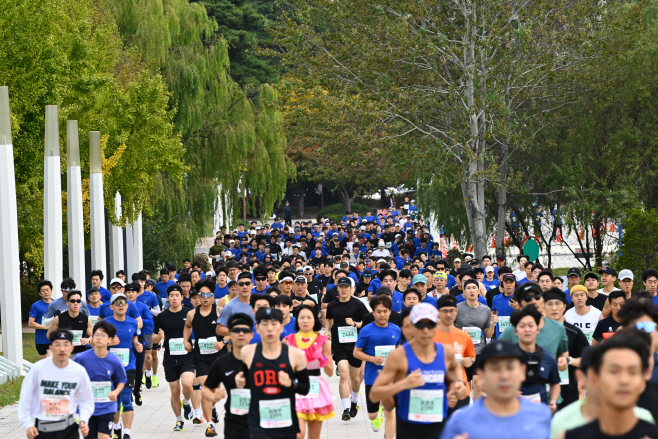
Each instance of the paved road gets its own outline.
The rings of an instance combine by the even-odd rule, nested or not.
[[[172,438],[176,439],[199,438],[205,438],[205,425],[193,425],[191,421],[185,421],[185,428],[183,432],[172,432],[175,422],[175,418],[170,406],[170,392],[165,380],[161,360],[159,374],[160,387],[148,390],[143,387],[142,395],[145,403],[140,407],[135,406],[135,420],[132,430],[132,439],[145,439],[150,438],[157,439]],[[321,437],[325,439],[368,438],[381,438],[385,435],[383,425],[378,433],[372,432],[365,410],[365,391],[363,385],[360,394],[360,409],[357,417],[348,422],[340,421],[341,404],[338,394],[338,378],[335,376],[328,379],[331,388],[335,398],[336,416],[324,424]],[[0,436],[4,439],[22,439],[26,437],[24,431],[18,426],[17,413],[17,405],[12,405],[0,409]],[[217,405],[218,410],[222,419],[217,427],[219,438],[223,437],[223,414],[224,401],[220,401]]]

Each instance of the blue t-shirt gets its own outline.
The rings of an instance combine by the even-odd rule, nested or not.
[[[137,301],[135,304],[142,320],[143,325],[139,333],[148,335],[153,333],[154,325],[153,318],[149,308],[146,304]]]
[[[533,403],[520,397],[520,409],[517,414],[510,416],[497,416],[487,410],[483,402],[485,398],[480,398],[469,407],[456,411],[447,421],[440,438],[445,439],[452,439],[456,436],[467,433],[469,439],[486,439],[507,437],[522,438],[529,437],[546,439],[550,437],[551,412],[547,405]]]
[[[482,283],[488,291],[489,290],[496,288],[500,286],[500,282],[499,280],[495,278],[491,281],[489,281],[485,278],[482,282]]]
[[[398,291],[393,291],[392,298],[392,311],[399,312],[397,313],[401,312],[404,307],[403,300],[404,300],[403,295],[403,294]]]
[[[116,328],[118,334],[116,334],[120,341],[118,345],[109,347],[110,352],[120,349],[128,349],[129,355],[129,360],[128,364],[124,366],[126,370],[132,370],[136,368],[136,360],[133,348],[133,337],[137,335],[137,321],[130,317],[126,316],[124,321],[118,321],[113,316],[104,320],[111,324]]]
[[[115,384],[126,383],[127,379],[125,370],[121,362],[118,357],[110,353],[104,358],[98,358],[93,349],[78,354],[74,360],[85,368],[92,384],[95,382],[110,382],[111,389],[115,390]],[[97,416],[105,414],[114,413],[117,411],[117,401],[112,402],[95,402],[95,409],[92,416]]]
[[[145,304],[149,309],[155,309],[153,308],[160,309],[160,302],[157,296],[152,292],[148,291],[144,291],[141,295],[137,296],[136,302]]]
[[[557,362],[554,356],[544,349],[537,374],[537,377],[548,384],[559,384],[561,380],[560,380]],[[549,397],[547,391],[547,386],[543,384],[538,384],[526,385],[524,382],[521,386],[522,395],[529,396],[539,393],[542,403],[547,404],[549,403]],[[527,357],[531,357],[533,354],[523,351],[522,351]]]
[[[498,312],[498,316],[510,316],[515,309],[509,306],[509,300],[513,298],[513,294],[506,296],[502,293],[495,296],[492,301],[492,305],[491,309]],[[501,332],[499,328],[499,324],[496,324],[496,332],[497,338]]]
[[[449,274],[447,274],[448,279],[447,281],[446,288],[449,289],[453,288],[453,287],[457,286],[457,283],[453,275]]]
[[[158,282],[155,286],[158,292],[158,295],[162,298],[167,298],[167,290],[170,286],[175,285],[177,283],[170,280],[166,283],[161,282]]]
[[[401,333],[401,329],[396,325],[389,322],[388,327],[379,327],[375,321],[364,326],[359,332],[355,347],[361,348],[365,354],[372,356],[376,356],[376,347],[395,347],[400,343]],[[383,367],[367,361],[365,365],[364,381],[366,385],[372,385],[383,368]]]
[[[381,287],[381,281],[377,278],[372,277],[370,284],[369,282],[368,292],[372,292],[374,297],[375,294],[376,296],[376,292],[379,287]]]
[[[128,301],[128,308],[126,314],[126,316],[136,320],[137,318],[141,317],[140,312],[134,302]],[[110,307],[110,303],[107,302],[100,306],[99,317],[103,319],[113,316],[113,312]]]
[[[229,294],[228,283],[225,287],[221,288],[218,284],[216,284],[214,292],[215,299],[220,299],[225,296]]]
[[[99,306],[95,308],[90,305],[92,304],[88,304],[89,315],[98,317],[100,315],[100,311],[102,307],[103,303],[101,302],[100,306]]]
[[[42,299],[32,305],[28,316],[34,318],[35,323],[42,324],[42,319],[48,308],[49,303],[45,303]],[[50,342],[46,335],[48,330],[42,329],[35,329],[35,344],[50,344]]]
[[[284,332],[286,335],[295,333],[295,329],[296,319],[295,317],[291,316],[291,319],[289,323],[284,326]]]
[[[228,302],[225,306],[220,315],[219,319],[217,323],[223,326],[228,326],[228,322],[230,318],[233,314],[242,313],[249,315],[253,315],[251,305],[248,303],[244,303],[239,300],[239,296],[237,296]]]
[[[479,295],[478,296],[478,302],[488,307],[488,305],[486,301],[486,299]],[[460,303],[466,301],[466,300],[463,296],[463,294],[461,294],[455,297],[458,303]]]
[[[423,303],[428,303],[434,306],[435,308],[437,305],[438,299],[430,296],[428,295],[427,294],[425,298],[420,301]]]

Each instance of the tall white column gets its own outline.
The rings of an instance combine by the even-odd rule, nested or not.
[[[133,225],[134,263],[135,272],[141,271],[143,268],[143,248],[142,225],[142,216],[141,211],[138,217]]]
[[[0,88],[0,236],[0,310],[2,321],[2,332],[3,356],[16,365],[21,365],[23,361],[21,311],[20,269],[18,238],[16,192],[15,183],[14,160],[11,131],[8,87],[4,86]]]
[[[113,278],[118,270],[124,269],[124,258],[123,235],[123,227],[111,225],[111,232],[110,239],[111,237],[110,259],[110,269],[111,273],[107,274],[110,278]],[[121,195],[117,192],[115,196],[115,214],[117,218],[121,218],[122,214],[121,203]]]
[[[69,277],[73,278],[77,285],[84,285],[86,278],[85,270],[83,204],[82,198],[81,169],[79,149],[78,120],[69,120],[67,123],[67,201],[68,235]]]
[[[125,245],[126,253],[126,275],[129,280],[135,270],[135,263],[134,246],[133,225],[127,223],[125,228],[126,246]]]
[[[44,278],[52,282],[54,288],[53,293],[53,299],[61,296],[60,284],[62,280],[63,270],[62,252],[63,248],[62,221],[60,150],[59,141],[58,109],[56,105],[46,105],[45,116],[45,146],[44,171]]]
[[[96,131],[90,131],[90,211],[91,245],[91,270],[101,269],[105,275],[101,285],[107,288],[108,273],[105,273],[106,268],[105,227],[102,164],[100,142],[100,132]],[[112,272],[110,279],[114,276]]]

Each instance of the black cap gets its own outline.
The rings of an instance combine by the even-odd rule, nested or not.
[[[504,274],[502,279],[503,281],[508,280],[514,280],[515,282],[517,281],[516,276],[512,273],[506,273]]]
[[[99,292],[100,291],[98,287],[93,287],[93,286],[89,289],[88,293],[93,292],[91,291],[95,291]]]
[[[502,254],[497,254],[496,256],[496,260],[504,260],[506,259],[504,255]]]
[[[346,285],[352,287],[352,278],[351,280],[348,276],[344,276],[339,279],[336,284],[338,286],[342,285]]]
[[[581,272],[578,268],[574,267],[572,268],[570,268],[567,273],[567,277],[574,275],[581,277],[582,276]]]
[[[340,267],[349,267],[349,263],[345,261],[343,262],[341,262]]]
[[[469,261],[471,265],[479,265],[479,260],[477,259],[471,259],[473,260]]]
[[[260,323],[264,320],[275,320],[281,323],[283,322],[283,316],[281,311],[277,309],[273,308],[260,308],[256,313],[255,317],[256,323]]]
[[[618,276],[618,274],[614,268],[610,267],[602,267],[600,271],[601,274],[605,273],[616,277]]]
[[[486,361],[498,358],[517,358],[521,363],[525,364],[525,356],[518,346],[505,340],[496,340],[486,345],[478,355],[477,358],[477,365],[476,369],[482,369]]]
[[[138,284],[134,283],[130,283],[126,285],[124,289],[124,292],[131,291],[139,292],[140,290],[140,288]]]
[[[376,291],[376,293],[377,295],[382,294],[386,294],[390,296],[392,296],[392,293],[389,287],[384,286],[380,286]]]
[[[368,277],[372,276],[372,270],[368,269],[365,269],[362,274],[363,276],[368,275]]]
[[[596,279],[598,282],[599,278],[598,275],[592,272],[589,272],[584,276],[584,280],[587,280],[589,278]]]
[[[534,295],[538,294],[543,296],[543,292],[541,288],[537,283],[533,282],[526,282],[526,283],[516,288],[513,297],[518,302],[522,301],[524,297],[531,293]]]

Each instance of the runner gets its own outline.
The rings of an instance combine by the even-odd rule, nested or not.
[[[101,294],[99,289],[95,287],[91,287],[87,294],[87,304],[89,312],[89,316],[91,320],[93,325],[98,322],[101,308],[102,304],[101,298]]]
[[[421,303],[428,303],[434,306],[437,304],[437,299],[428,295],[427,294],[427,285],[428,281],[426,276],[422,274],[418,274],[413,277],[412,283],[412,287],[419,291],[421,294]]]
[[[358,337],[358,331],[362,326],[363,320],[368,313],[366,306],[358,299],[353,297],[354,281],[348,277],[339,277],[337,285],[339,298],[328,304],[326,311],[326,330],[331,332],[332,348],[332,357],[337,366],[340,381],[339,386],[339,392],[343,408],[342,421],[348,421],[356,416],[358,411],[359,393],[361,382],[360,372],[362,361],[354,357],[354,347]]]
[[[440,439],[466,438],[471,439],[512,438],[548,438],[550,430],[551,412],[545,405],[532,403],[519,397],[519,391],[525,378],[525,357],[518,347],[506,341],[494,341],[483,349],[478,359],[477,374],[486,397],[478,399],[471,407],[458,411],[449,419]]]
[[[161,344],[153,342],[153,335],[151,335],[151,341],[152,349],[146,353],[145,362],[145,368],[143,382],[146,386],[147,389],[159,387],[159,381],[157,375],[159,360],[157,353],[161,348]],[[158,303],[158,308],[151,308],[151,313],[154,318],[163,310],[163,306],[161,298],[159,298],[155,289],[155,281],[147,279],[144,288],[144,293],[149,293],[155,297]],[[148,337],[146,338],[147,347],[149,342]],[[143,272],[148,276],[147,273]]]
[[[47,327],[49,327],[53,320],[57,312],[65,312],[68,310],[67,297],[68,293],[76,289],[76,285],[74,280],[70,278],[65,278],[60,285],[62,296],[54,300],[52,300],[42,318],[42,324]],[[89,315],[89,311],[87,305],[83,302],[80,308],[80,313],[87,315]]]
[[[518,305],[514,297],[514,292],[517,284],[515,275],[511,273],[503,273],[501,283],[501,293],[493,297],[492,302],[492,314],[498,316],[498,322],[496,326],[496,337],[499,338],[502,333],[510,324],[509,317]],[[500,271],[503,271],[504,266]]]
[[[48,330],[48,335],[59,328],[68,329],[74,336],[72,343],[74,348],[70,358],[74,359],[77,354],[85,351],[89,343],[93,328],[92,322],[88,315],[80,314],[80,309],[82,302],[82,293],[77,290],[67,292],[67,300],[68,310],[55,316]]]
[[[241,351],[243,347],[249,344],[253,334],[252,329],[254,325],[251,316],[241,313],[236,313],[227,322],[231,340],[227,343],[232,346],[231,352],[226,353],[214,361],[210,369],[202,390],[203,398],[214,404],[226,397],[224,425],[224,439],[250,439],[247,421],[247,415],[249,411],[249,405],[251,394],[249,389],[238,389],[236,385],[236,378],[244,366],[241,360]],[[224,388],[220,388],[220,384],[224,384]]]
[[[448,411],[447,399],[449,395],[462,399],[467,395],[465,384],[461,377],[459,364],[455,359],[454,351],[451,346],[445,346],[433,341],[439,318],[439,314],[436,308],[429,304],[420,303],[412,308],[409,319],[413,327],[413,340],[390,353],[381,372],[371,388],[370,395],[371,399],[383,401],[396,395],[396,439],[437,439],[441,434]]]
[[[226,351],[226,343],[223,337],[216,335],[218,312],[214,300],[214,285],[212,281],[197,282],[194,289],[199,293],[201,305],[187,313],[183,337],[187,351],[192,350],[197,379],[202,387],[203,386],[213,363]],[[205,418],[207,420],[206,437],[218,436],[214,423],[219,421],[217,412],[212,401],[202,397],[201,405],[202,409],[195,413],[194,424],[198,420]],[[195,342],[192,347],[188,341],[191,337],[192,331],[194,330]]]
[[[611,315],[599,321],[593,334],[591,344],[595,345],[612,336],[616,332],[620,325],[619,312],[626,300],[625,294],[620,290],[614,290],[608,294],[607,305],[611,311]]]
[[[137,334],[138,328],[138,322],[127,315],[130,303],[124,293],[114,293],[109,301],[111,310],[113,315],[103,320],[116,328],[116,334],[109,350],[120,359],[126,371],[126,384],[120,393],[117,402],[117,408],[114,418],[114,439],[129,439],[134,415],[134,409],[132,405],[132,390],[134,386],[136,374],[136,353],[143,353],[143,345],[139,342]]]
[[[126,383],[127,379],[126,373],[121,361],[116,355],[110,355],[108,347],[116,335],[116,328],[105,320],[94,325],[92,338],[93,350],[86,351],[77,356],[74,361],[84,367],[90,379],[93,392],[95,406],[94,411],[88,422],[89,432],[85,437],[92,439],[108,439],[111,433],[117,407],[116,402]]]
[[[584,280],[584,285],[587,290],[587,296],[588,294],[586,305],[590,305],[601,311],[604,309],[607,298],[607,295],[603,294],[599,294],[598,290],[599,280],[598,276],[594,273],[590,272],[585,275]]]
[[[391,310],[392,302],[389,296],[379,293],[369,302],[373,312],[374,322],[365,326],[360,332],[354,350],[354,357],[365,362],[365,376],[366,404],[368,412],[368,416],[371,421],[371,427],[374,432],[378,432],[382,424],[382,411],[379,401],[373,401],[370,397],[372,385],[382,369],[388,356],[400,342],[401,336],[401,331],[399,327],[389,321]],[[390,408],[383,411],[386,421],[385,427],[386,437],[393,437],[395,433],[395,419],[392,409],[394,405],[392,401],[386,405]]]
[[[602,288],[598,290],[599,294],[609,295],[613,291],[618,290],[614,284],[617,279],[617,273],[615,269],[611,267],[603,267],[600,271]]]
[[[331,347],[327,337],[319,333],[322,327],[315,308],[303,304],[299,310],[294,334],[290,334],[286,338],[288,345],[302,349],[306,357],[310,383],[310,390],[306,396],[296,395],[296,407],[297,415],[300,420],[300,437],[305,438],[307,429],[309,439],[319,439],[323,421],[330,419],[335,416],[333,403],[334,397],[325,378],[321,374],[322,369],[327,376],[331,377],[333,373],[333,362],[331,358]]]
[[[181,387],[183,395],[184,420],[192,420],[194,416],[194,411],[191,404],[193,389],[193,382],[195,378],[195,368],[192,353],[186,350],[185,342],[190,342],[184,336],[185,323],[189,309],[182,307],[182,288],[177,285],[172,285],[166,290],[170,307],[158,315],[154,320],[154,342],[163,342],[165,350],[163,364],[166,379],[169,384],[171,392],[170,404],[177,419],[173,431],[183,431],[184,427],[183,415],[181,417]]]
[[[273,301],[274,306],[273,307],[281,311],[283,316],[283,321],[282,323],[284,327],[283,331],[284,337],[290,334],[295,334],[295,329],[296,319],[291,314],[293,307],[293,299],[289,296],[288,296],[282,294],[275,297]],[[299,302],[296,299],[295,302]]]
[[[49,348],[50,342],[47,336],[48,327],[42,324],[42,319],[49,305],[52,301],[52,283],[47,280],[43,280],[37,286],[37,290],[41,298],[41,299],[32,305],[29,314],[28,327],[35,329],[35,346],[40,360],[46,358]]]
[[[142,406],[141,387],[145,362],[146,351],[152,349],[153,319],[151,311],[147,305],[137,300],[140,287],[138,283],[129,283],[124,289],[124,293],[129,301],[133,303],[137,308],[143,323],[143,327],[137,331],[138,339],[144,347],[140,352],[134,351],[136,359],[135,369],[136,373],[135,380],[135,384],[133,390],[133,396],[136,405]],[[147,334],[151,341],[150,346],[146,346],[146,338]]]
[[[585,286],[577,285],[571,288],[570,293],[572,297],[573,308],[567,310],[564,316],[566,321],[582,330],[590,344],[592,343],[593,335],[601,316],[601,311],[593,305],[586,305],[589,298],[588,294],[588,290]],[[607,297],[602,295],[601,297]],[[586,281],[587,283],[587,274]]]
[[[69,359],[73,349],[73,333],[64,329],[58,329],[51,332],[49,349],[52,356],[34,364],[22,382],[18,407],[18,418],[20,426],[27,431],[27,439],[78,439],[80,434],[86,436],[89,431],[89,420],[94,411],[94,399],[90,379],[83,367]],[[79,419],[79,423],[76,422],[76,415]]]
[[[150,327],[143,329],[145,353],[143,372],[138,367],[137,372],[135,391],[140,392],[142,382],[148,390],[152,387],[154,378],[153,373],[153,359],[157,360],[157,350],[152,342],[153,330],[153,317],[158,315],[161,311],[160,301],[157,295],[152,292],[147,284],[146,274],[142,272],[132,274],[133,281],[139,285],[140,289],[137,296],[136,301],[145,305],[151,315],[150,322],[148,317],[142,319],[144,323]]]
[[[309,379],[304,351],[284,344],[279,340],[283,330],[281,311],[271,308],[262,308],[256,312],[256,328],[263,341],[243,347],[241,351],[241,358],[247,369],[247,378],[242,371],[236,377],[237,388],[245,388],[246,382],[251,393],[248,422],[251,439],[262,438],[294,438],[300,431],[295,406],[295,394],[305,395],[309,394]]]
[[[226,326],[228,321],[232,314],[240,313],[249,314],[252,310],[250,303],[250,301],[252,286],[251,274],[248,272],[243,272],[238,275],[237,285],[238,289],[238,294],[235,299],[230,300],[223,308],[221,312],[217,327],[217,334],[225,337],[229,335],[228,329]]]
[[[620,289],[625,295],[626,300],[632,298],[632,290],[634,282],[634,276],[633,271],[626,269],[620,271],[619,276],[619,281]],[[611,311],[608,302],[604,308],[602,314],[604,318],[609,316]]]

